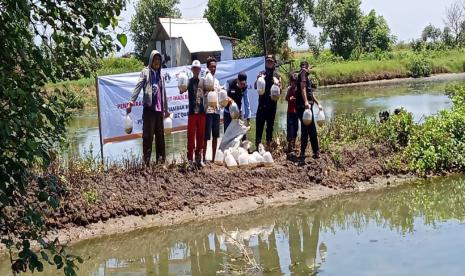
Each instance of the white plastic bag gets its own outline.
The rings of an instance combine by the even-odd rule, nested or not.
[[[218,104],[218,96],[217,92],[213,91],[209,91],[207,96],[208,106],[210,107],[217,108]]]
[[[245,149],[248,153],[251,147],[252,147],[252,143],[248,140],[246,140],[241,143],[241,147]]]
[[[219,149],[216,153],[214,163],[218,165],[223,165],[224,161],[224,153],[220,150]]]
[[[236,161],[240,160],[239,159],[239,157],[241,153],[239,150],[239,148],[231,148],[231,154]]]
[[[263,95],[265,92],[266,83],[264,78],[262,77],[264,76],[262,76],[258,78],[257,83],[257,90],[259,94],[259,95]]]
[[[237,168],[237,164],[238,165],[236,161],[232,155],[228,155],[227,157],[226,155],[225,161],[226,165],[229,169],[233,169]]]
[[[188,77],[186,73],[184,72],[182,72],[178,74],[178,87],[181,92],[186,92],[188,88]]]
[[[246,153],[241,153],[238,160],[238,163],[240,167],[244,167],[244,168],[249,166],[249,155]]]
[[[232,119],[238,119],[240,116],[240,111],[237,104],[236,103],[232,103],[229,108],[229,112]]]
[[[221,89],[218,94],[218,98],[220,106],[222,107],[226,107],[229,101],[228,102],[228,98],[227,91],[223,89]]]
[[[278,85],[274,84],[273,84],[271,88],[270,95],[273,101],[278,101],[280,94],[280,89]]]
[[[206,91],[213,91],[214,89],[214,78],[212,74],[211,73],[207,73],[204,79],[204,83],[203,83],[205,92]]]
[[[164,129],[165,133],[170,133],[172,132],[173,122],[171,117],[168,117],[164,119]]]
[[[323,110],[320,110],[317,116],[317,120],[316,122],[320,128],[321,127],[324,126],[326,120],[325,115]]]
[[[249,167],[253,168],[257,166],[257,161],[255,157],[255,155],[251,154],[250,155],[249,153],[248,158]]]
[[[127,114],[124,119],[123,126],[124,124],[124,129],[127,134],[131,134],[133,130],[133,122],[129,115],[130,114]]]
[[[235,146],[239,146],[242,138],[247,132],[250,128],[250,126],[248,127],[241,123],[240,120],[232,120],[230,124],[225,132],[220,144],[219,147],[221,150],[225,151],[225,150]]]
[[[256,161],[256,166],[260,166],[263,165],[264,160],[263,159],[262,155],[258,152],[256,151],[251,155],[253,155]]]
[[[263,145],[264,144],[259,144],[258,149],[258,153],[263,156],[264,152],[265,154],[265,149]]]
[[[272,166],[274,165],[274,161],[270,152],[266,152],[263,156],[265,166]]]
[[[241,147],[238,148],[240,155],[247,154],[248,154],[248,152],[245,148]]]
[[[310,109],[306,109],[303,114],[303,115],[302,119],[305,126],[309,126],[312,122],[313,120],[312,111]]]

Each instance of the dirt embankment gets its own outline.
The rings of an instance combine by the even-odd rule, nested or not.
[[[183,167],[164,168],[160,165],[149,169],[139,169],[128,172],[122,170],[112,169],[104,173],[88,176],[82,175],[79,180],[75,175],[71,181],[65,181],[68,191],[61,199],[61,207],[49,217],[47,223],[52,226],[59,228],[66,228],[78,226],[84,226],[113,218],[123,217],[131,215],[140,216],[163,213],[169,211],[192,209],[221,202],[226,202],[242,198],[261,195],[270,196],[281,191],[300,189],[309,189],[317,185],[324,186],[333,189],[351,190],[357,182],[368,182],[376,177],[387,173],[383,166],[385,158],[390,155],[390,150],[381,146],[370,148],[360,146],[349,150],[343,150],[337,158],[322,154],[320,159],[316,160],[308,158],[305,164],[299,164],[286,160],[285,155],[275,156],[276,166],[268,168],[240,169],[232,170],[212,164],[200,170],[193,170]]]

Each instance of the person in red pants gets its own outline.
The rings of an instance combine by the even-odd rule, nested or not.
[[[187,157],[189,162],[193,164],[194,158],[194,151],[195,153],[195,159],[196,165],[202,166],[202,157],[201,155],[205,146],[204,144],[205,134],[206,117],[205,110],[206,112],[203,88],[199,87],[201,67],[199,60],[194,60],[191,67],[193,77],[189,79],[187,92],[188,90],[189,109],[188,113],[187,148]],[[184,92],[180,91],[181,95]]]

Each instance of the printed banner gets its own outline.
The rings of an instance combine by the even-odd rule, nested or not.
[[[140,72],[98,77],[98,89],[100,125],[101,136],[103,144],[113,142],[123,141],[132,139],[142,137],[142,131],[143,91],[140,92],[139,97],[129,116],[133,122],[133,130],[130,135],[126,133],[124,127],[124,120],[126,116],[126,109],[132,93],[140,75]],[[264,70],[264,57],[253,58],[220,62],[217,65],[217,70],[215,76],[219,81],[222,86],[229,80],[237,77],[238,73],[242,71],[246,72],[248,77],[248,88],[247,92],[249,98],[252,117],[255,117],[258,104],[258,93],[253,87],[256,77],[260,71]],[[191,76],[190,66],[179,67],[162,69],[162,75],[165,80],[169,111],[173,117],[173,131],[187,130],[188,104],[188,93],[179,94],[177,75],[181,72],[187,72],[188,76]],[[201,76],[204,76],[206,67],[203,63]]]

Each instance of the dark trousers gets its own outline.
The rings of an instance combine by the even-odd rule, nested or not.
[[[287,137],[288,141],[291,141],[296,139],[297,137],[299,126],[299,117],[297,113],[288,113],[287,116]]]
[[[232,119],[229,112],[225,112],[224,111],[223,116],[224,132],[226,132],[226,130],[231,122],[232,120]]]
[[[308,126],[306,126],[303,122],[303,114],[305,110],[300,108],[299,113],[299,117],[301,124],[301,155],[305,155],[305,153],[308,143],[309,138],[310,140],[311,145],[313,153],[314,154],[318,154],[319,152],[319,146],[316,126],[314,118],[313,109],[312,112],[312,123]]]
[[[155,135],[156,159],[157,163],[161,162],[164,163],[166,158],[165,150],[164,129],[164,125],[163,123],[164,119],[163,112],[158,112],[154,111],[149,108],[144,108],[143,113],[143,158],[145,163],[147,164],[150,162],[152,151],[152,146],[154,137]]]
[[[267,143],[272,141],[274,124],[276,113],[276,106],[268,106],[266,107],[259,107],[257,111],[256,118],[256,148],[261,143],[262,139],[263,132],[266,122],[266,141]]]

